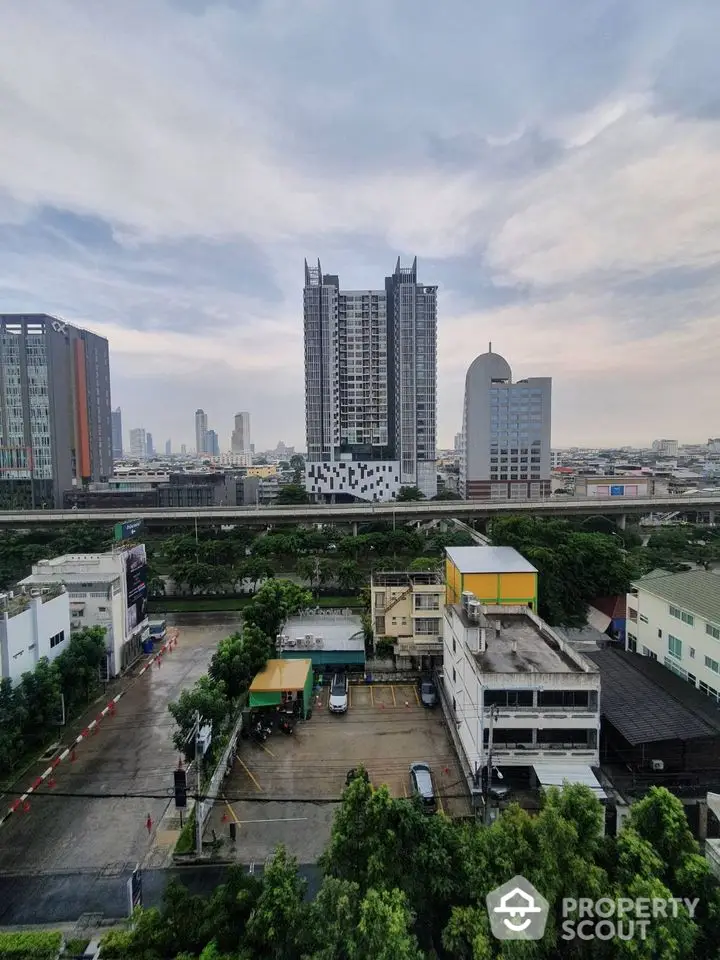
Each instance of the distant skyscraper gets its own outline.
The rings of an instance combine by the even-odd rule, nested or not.
[[[62,506],[62,494],[76,482],[101,481],[112,474],[112,437],[108,341],[103,338],[46,314],[0,314],[0,504],[22,508],[34,506]]]
[[[196,453],[201,454],[206,452],[208,425],[207,414],[201,409],[197,409],[195,415],[195,426],[196,448]]]
[[[181,447],[181,455],[185,456],[187,453],[187,448],[186,444],[182,444]]]
[[[511,369],[504,357],[492,352],[491,346],[489,352],[478,356],[469,367],[466,378],[463,418],[463,450],[461,458],[460,491],[467,499],[496,499],[538,497],[550,494],[551,449],[551,377],[531,378],[513,383]]]
[[[399,258],[393,275],[386,278],[384,290],[341,291],[337,275],[323,275],[319,261],[316,268],[305,267],[304,312],[307,449],[308,453],[307,484],[309,491],[324,494],[348,494],[364,500],[391,499],[402,485],[417,486],[428,498],[437,492],[436,455],[436,287],[417,282],[417,259],[410,268],[401,268]]]
[[[172,444],[171,439],[168,439],[165,444],[165,455],[167,456],[171,456],[172,454]]]
[[[652,446],[653,451],[658,453],[662,456],[669,457],[677,457],[679,444],[677,440],[660,439],[653,441]]]
[[[231,452],[234,454],[250,454],[250,416],[248,412],[236,413],[234,420],[234,427],[231,438]]]
[[[463,435],[461,431],[455,434],[454,441],[454,452],[459,453],[461,452],[462,448]]]
[[[147,436],[144,428],[135,428],[130,430],[130,454],[133,459],[144,459],[147,455]]]
[[[114,459],[122,459],[123,450],[122,417],[120,406],[111,412],[112,448],[112,455]]]
[[[220,452],[219,447],[219,440],[218,435],[215,430],[209,429],[206,433],[206,448],[205,453],[210,456],[219,456]]]
[[[154,457],[155,453],[152,435],[150,432],[147,432],[146,437],[146,449],[147,457],[150,458]]]

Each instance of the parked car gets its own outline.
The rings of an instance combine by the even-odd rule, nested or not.
[[[347,675],[339,673],[333,676],[330,691],[328,706],[331,713],[345,713],[348,708],[348,698],[349,684]]]
[[[423,706],[430,708],[436,707],[437,702],[437,692],[434,683],[430,680],[425,678],[420,681],[420,700]]]
[[[430,767],[425,763],[413,763],[410,767],[410,773],[411,795],[420,797],[423,807],[427,813],[434,813],[437,808],[437,804]]]

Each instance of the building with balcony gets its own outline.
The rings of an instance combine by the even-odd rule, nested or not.
[[[108,655],[107,676],[114,677],[125,671],[140,654],[143,640],[149,639],[149,623],[147,613],[147,563],[144,545],[127,542],[106,554],[69,554],[33,564],[32,574],[20,582],[19,586],[28,590],[41,589],[50,584],[64,584],[69,602],[69,632],[99,625],[104,628]]]
[[[445,587],[440,571],[408,571],[386,572],[374,572],[371,581],[371,615],[375,640],[388,639],[393,641],[397,668],[429,670],[442,664],[442,619],[445,602]]]
[[[452,604],[459,603],[463,592],[470,591],[482,603],[529,607],[532,611],[537,609],[537,569],[512,547],[476,546],[462,547],[451,547],[446,549],[446,569],[447,603]]]
[[[633,583],[631,592],[627,598],[627,624],[626,649],[659,662],[716,702],[720,699],[720,575],[699,569],[674,574],[657,570]]]
[[[490,761],[495,768],[520,768],[541,785],[563,784],[564,780],[590,784],[600,796],[605,796],[591,768],[599,764],[600,700],[600,674],[596,665],[576,651],[526,605],[483,604],[468,591],[445,607],[443,622],[444,634],[443,694],[450,721],[455,724],[465,769],[477,777]]]
[[[399,258],[394,273],[385,279],[384,290],[343,290],[337,275],[323,274],[319,261],[314,268],[305,263],[304,313],[306,420],[307,441],[306,490],[317,497],[377,501],[394,499],[401,485],[417,486],[427,498],[437,493],[436,460],[436,379],[437,287],[418,282],[417,260],[409,267],[401,267]]]
[[[43,585],[24,588],[0,594],[0,678],[16,683],[24,673],[33,671],[42,657],[52,660],[64,650],[70,637],[70,618],[69,597],[62,583],[48,583]]]

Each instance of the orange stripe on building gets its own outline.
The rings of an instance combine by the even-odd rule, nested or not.
[[[88,409],[87,384],[85,344],[80,338],[73,341],[74,355],[75,390],[76,458],[76,471],[78,476],[83,479],[89,479],[91,475],[91,466]]]

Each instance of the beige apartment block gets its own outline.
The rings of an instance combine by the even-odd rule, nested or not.
[[[442,664],[443,636],[443,614],[445,603],[445,586],[441,570],[427,571],[395,571],[374,573],[371,582],[371,612],[375,642],[385,639],[393,640],[397,668],[415,669],[427,671]]]

